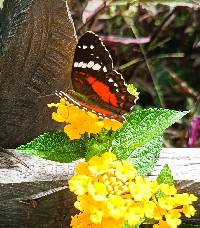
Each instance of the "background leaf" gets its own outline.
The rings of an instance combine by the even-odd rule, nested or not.
[[[75,140],[70,140],[64,132],[49,132],[39,136],[35,139],[29,143],[21,146],[17,148],[17,150],[26,154],[31,155],[37,156],[45,159],[59,162],[63,163],[67,162],[71,162],[80,158],[84,158],[85,148],[85,140],[87,139]]]
[[[137,2],[144,3],[159,4],[164,4],[170,6],[175,6],[173,7],[180,6],[184,6],[193,7],[198,6],[198,1],[192,0],[140,0]]]
[[[3,8],[3,0],[0,0],[0,9]]]

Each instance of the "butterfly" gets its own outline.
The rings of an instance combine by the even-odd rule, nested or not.
[[[106,117],[122,121],[122,115],[130,111],[131,108],[135,103],[138,98],[130,94],[127,90],[123,76],[118,72],[114,70],[112,57],[101,40],[98,35],[90,31],[88,31],[80,38],[76,47],[71,78],[73,90],[67,90],[66,93],[62,91],[55,93],[60,97],[65,98],[68,102],[72,104],[88,111],[93,112],[100,116]]]

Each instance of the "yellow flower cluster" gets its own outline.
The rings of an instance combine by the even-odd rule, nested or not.
[[[77,195],[77,200],[74,205],[81,213],[73,217],[70,225],[74,228],[85,228],[89,227],[94,228],[109,228],[111,227],[122,228],[126,222],[131,226],[139,224],[146,219],[152,219],[155,221],[154,228],[176,228],[181,222],[180,218],[183,213],[187,217],[194,216],[195,212],[192,202],[197,200],[197,197],[192,194],[185,193],[181,194],[177,194],[177,191],[174,185],[162,184],[158,185],[157,181],[150,181],[149,179],[139,176],[136,170],[129,161],[119,161],[114,154],[110,152],[107,152],[100,157],[94,156],[87,162],[83,162],[78,165],[75,170],[75,175],[69,181],[69,189]]]
[[[108,118],[103,119],[98,117],[96,114],[80,109],[66,101],[65,99],[61,98],[60,103],[56,104],[49,104],[48,107],[57,107],[57,112],[53,112],[52,115],[52,119],[58,122],[62,122],[67,124],[64,128],[64,132],[68,135],[71,140],[78,139],[80,139],[83,134],[87,132],[87,133],[91,133],[96,134],[100,132],[104,128],[108,130],[112,129],[114,131],[122,127],[122,123],[112,119],[106,119]]]

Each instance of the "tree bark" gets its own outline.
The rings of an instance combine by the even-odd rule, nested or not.
[[[72,20],[65,0],[5,0],[3,8],[0,13],[0,103],[1,108],[0,115],[0,146],[7,148],[14,148],[19,145],[27,142],[44,132],[61,128],[51,120],[51,111],[47,109],[47,104],[59,100],[54,94],[56,90],[64,90],[69,86],[72,64],[76,42],[76,38]]]

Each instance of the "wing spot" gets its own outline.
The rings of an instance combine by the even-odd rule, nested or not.
[[[87,45],[83,45],[83,49],[87,49]]]
[[[83,63],[82,68],[87,68],[87,63]]]
[[[78,48],[81,48],[80,44],[79,46],[78,44]]]
[[[94,45],[90,45],[90,49],[94,49]]]
[[[109,81],[110,82],[114,82],[112,78],[109,78],[108,82]]]
[[[94,62],[92,61],[90,61],[87,65],[88,68],[90,68],[94,66]]]
[[[118,87],[118,84],[116,83],[113,84],[115,85],[113,86]]]
[[[78,67],[78,62],[74,62],[74,67]]]
[[[84,62],[79,62],[78,65],[78,67],[82,67],[83,63]]]
[[[107,69],[105,65],[103,68],[104,73],[105,72],[107,72]]]
[[[97,63],[91,68],[94,70],[99,70],[101,67],[101,65]]]

